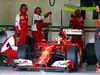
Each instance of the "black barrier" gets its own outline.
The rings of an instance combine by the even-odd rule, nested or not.
[[[44,32],[44,40],[45,38],[48,42],[48,37],[49,29],[45,29]]]
[[[35,40],[31,37],[27,36],[26,39],[26,44],[32,49],[29,51],[34,52],[34,46]]]

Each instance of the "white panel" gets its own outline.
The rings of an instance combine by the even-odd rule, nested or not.
[[[93,11],[86,11],[85,14],[86,12],[86,17],[85,26],[91,26],[96,25],[91,21],[93,20],[92,16],[93,18]]]
[[[93,43],[95,32],[88,32],[86,33],[85,34],[85,47],[87,43]]]
[[[69,23],[71,19],[71,16],[72,12],[64,11],[64,15],[63,22],[64,20],[63,25],[65,26],[69,26]]]
[[[75,6],[80,6],[80,0],[64,0],[64,4]]]

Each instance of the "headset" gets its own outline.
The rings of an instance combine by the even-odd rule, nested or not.
[[[80,10],[78,9],[76,10],[75,10],[74,14],[80,15],[78,14],[80,14]]]
[[[20,7],[20,11],[22,11],[22,7],[25,6],[26,6],[26,11],[28,11],[27,5],[26,4],[22,4]]]
[[[15,35],[15,39],[17,42],[20,38],[20,34],[19,33],[15,33],[14,37]]]
[[[35,15],[36,14],[36,10],[39,9],[40,9],[40,13],[42,13],[42,11],[40,7],[36,7],[34,11]]]

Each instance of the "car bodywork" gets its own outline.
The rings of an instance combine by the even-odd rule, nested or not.
[[[31,69],[38,70],[42,69],[56,71],[60,71],[71,70],[76,71],[78,70],[78,66],[82,63],[80,63],[82,58],[82,48],[80,47],[81,46],[75,43],[71,43],[71,40],[69,39],[68,38],[69,35],[76,35],[81,36],[82,34],[82,30],[72,29],[63,29],[63,31],[59,32],[58,36],[53,40],[48,43],[47,42],[45,43],[41,43],[38,45],[38,49],[40,50],[36,50],[32,53],[25,52],[28,50],[24,48],[26,47],[25,46],[27,47],[25,48],[29,47],[25,45],[23,45],[20,47],[19,48],[17,54],[17,59],[14,60],[15,67],[19,68],[20,69],[28,69],[26,68]],[[34,55],[35,54],[40,54],[36,59],[33,63]],[[30,55],[31,54],[33,55],[32,59],[27,58],[27,55]],[[23,54],[19,54],[21,50],[23,50]]]

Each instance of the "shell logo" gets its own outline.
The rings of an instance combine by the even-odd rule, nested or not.
[[[47,51],[43,51],[42,54],[44,55],[48,55],[50,53]]]

